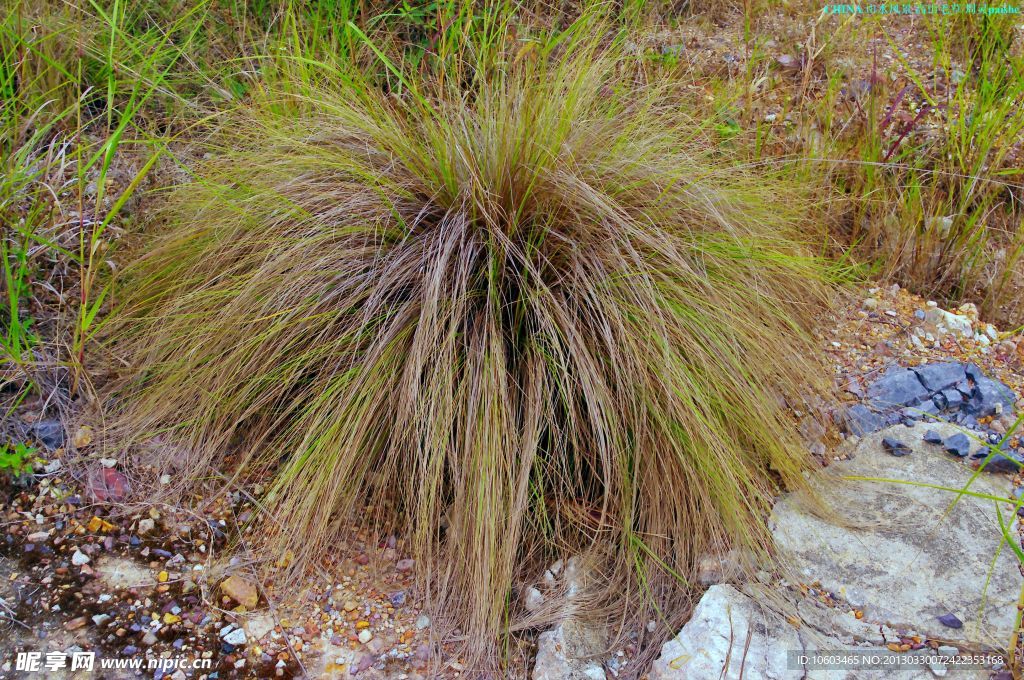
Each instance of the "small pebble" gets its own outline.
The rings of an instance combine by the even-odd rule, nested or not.
[[[966,457],[970,452],[971,445],[970,440],[964,433],[957,433],[943,440],[944,451],[959,457]]]
[[[882,445],[885,450],[893,456],[900,457],[910,454],[912,451],[908,445],[901,441],[891,437],[885,437],[882,441]]]

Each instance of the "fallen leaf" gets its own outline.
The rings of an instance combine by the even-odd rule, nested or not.
[[[87,528],[91,533],[104,532],[108,532],[114,529],[116,527],[111,523],[106,521],[96,516],[93,516],[88,523]]]
[[[89,477],[87,488],[90,494],[99,502],[118,502],[126,498],[129,488],[128,480],[125,475],[113,469],[101,468],[92,472]]]

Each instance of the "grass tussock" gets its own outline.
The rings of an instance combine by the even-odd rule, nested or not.
[[[762,514],[779,484],[801,486],[808,460],[779,395],[802,393],[821,374],[806,333],[827,297],[822,266],[793,240],[805,207],[800,195],[772,173],[725,163],[663,90],[633,81],[615,50],[590,41],[530,53],[473,74],[471,83],[403,84],[401,93],[386,93],[355,76],[340,78],[297,107],[252,105],[230,122],[194,182],[172,193],[162,214],[163,232],[124,274],[121,307],[106,330],[111,347],[134,371],[122,387],[121,431],[136,440],[164,432],[186,451],[163,461],[187,483],[228,461],[241,473],[264,471],[271,474],[270,505],[285,530],[266,533],[269,548],[294,551],[300,565],[321,557],[358,512],[409,532],[424,581],[481,653],[518,620],[514,584],[539,577],[543,560],[605,546],[594,594],[625,598],[638,620],[676,593],[702,553],[734,545],[767,551]]]

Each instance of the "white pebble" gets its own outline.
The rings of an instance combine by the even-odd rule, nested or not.
[[[245,645],[246,641],[246,635],[243,628],[236,628],[226,634],[222,634],[221,639],[226,643],[235,646]]]

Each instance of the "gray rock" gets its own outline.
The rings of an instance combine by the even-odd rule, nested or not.
[[[882,440],[883,449],[893,456],[900,457],[910,454],[912,450],[907,444],[893,437],[884,437]]]
[[[1016,474],[1024,465],[1024,456],[1021,455],[1008,449],[996,450],[987,447],[983,447],[976,452],[972,458],[978,461],[980,465],[984,465],[983,470],[987,472]]]
[[[954,389],[961,393],[962,396],[966,399],[970,395],[973,390],[974,383],[966,378],[956,385]]]
[[[845,415],[845,426],[847,431],[851,434],[858,436],[863,436],[879,430],[886,426],[885,419],[881,416],[862,404],[855,404],[846,410]]]
[[[937,362],[928,363],[912,368],[926,389],[930,392],[938,392],[954,386],[965,377],[965,365],[955,362]]]
[[[924,435],[922,439],[926,442],[932,444],[943,444],[943,437],[939,433],[934,430],[929,429]]]
[[[971,448],[971,440],[967,435],[961,432],[957,432],[945,438],[942,443],[943,447],[946,452],[962,458],[967,456],[970,452]]]
[[[569,619],[564,621],[554,629],[541,634],[538,639],[538,648],[532,678],[536,680],[607,680],[601,662],[596,657],[606,651],[606,633],[601,629],[589,626],[576,619]]]
[[[963,394],[958,389],[950,388],[951,389],[943,390],[940,394],[944,403],[945,401],[944,409],[957,410],[962,406],[965,398]]]
[[[33,432],[36,438],[49,450],[54,450],[62,447],[65,441],[65,435],[63,426],[59,420],[53,419],[38,421],[33,428]]]
[[[902,420],[909,420],[913,421],[920,420],[927,420],[929,415],[934,416],[938,415],[943,409],[932,399],[927,399],[918,405],[901,409],[900,414]]]
[[[1015,400],[1015,396],[1012,390],[1001,382],[986,377],[982,377],[976,381],[975,388],[970,397],[963,406],[965,412],[976,417],[989,416],[999,412],[1012,410]]]
[[[937,452],[922,441],[923,434],[931,428],[948,439],[958,433],[954,426],[939,423],[915,426],[905,438],[914,454],[896,459],[884,453],[880,445],[882,437],[907,434],[907,430],[883,431],[864,438],[847,455],[853,458],[830,466],[836,478],[824,477],[819,480],[828,503],[839,510],[831,520],[830,513],[812,513],[797,495],[786,495],[776,503],[770,523],[783,561],[791,565],[802,582],[820,581],[825,589],[843,596],[848,589],[857,589],[865,600],[865,617],[894,627],[907,626],[923,634],[950,640],[1002,646],[1013,630],[1022,577],[1012,551],[1003,550],[994,558],[1003,538],[993,502],[912,484],[917,483],[958,489],[969,485],[973,492],[1010,498],[1010,485],[1006,477],[984,476],[972,478],[973,471],[960,461]],[[965,627],[956,632],[939,624],[937,617],[950,612],[964,614]],[[911,484],[843,479],[838,476],[900,479]]]
[[[885,408],[897,406],[915,406],[929,398],[930,394],[914,371],[904,368],[893,368],[888,371],[880,378],[871,384],[867,390],[867,395],[875,408]]]
[[[950,628],[959,629],[963,628],[963,623],[955,614],[947,613],[936,618],[942,625]]]

